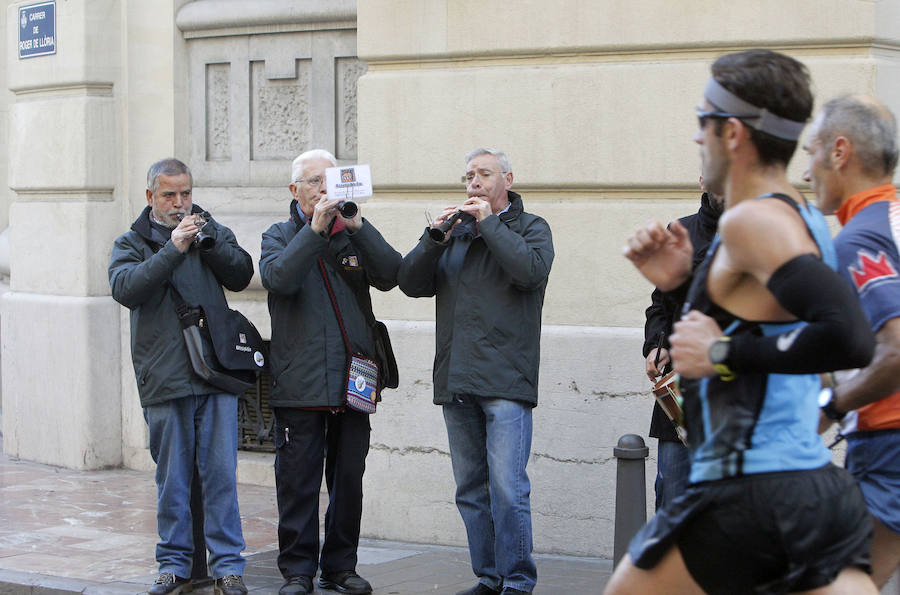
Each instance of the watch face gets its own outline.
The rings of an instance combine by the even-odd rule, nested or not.
[[[719,340],[712,345],[709,351],[709,356],[712,363],[715,364],[723,363],[727,359],[729,348],[729,342]]]
[[[828,405],[832,401],[833,391],[829,388],[825,388],[820,391],[818,398],[818,405],[820,408]]]

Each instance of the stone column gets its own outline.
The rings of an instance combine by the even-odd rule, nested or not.
[[[10,209],[11,290],[0,302],[2,317],[3,448],[6,455],[77,469],[92,469],[121,463],[120,307],[110,298],[106,272],[112,239],[121,232],[120,207],[116,204],[122,149],[120,126],[121,3],[117,0],[93,0],[89,2],[55,2],[57,53],[20,60],[16,50],[20,24],[19,8],[35,2],[10,2],[7,9],[8,88],[14,95],[10,106],[8,152],[9,182],[14,201]]]

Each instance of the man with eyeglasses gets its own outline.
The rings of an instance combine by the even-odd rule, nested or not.
[[[411,297],[436,297],[436,351],[433,370],[434,404],[442,405],[456,486],[456,502],[466,528],[472,567],[479,583],[457,595],[519,594],[531,593],[538,579],[532,549],[529,479],[526,470],[532,435],[532,408],[537,405],[541,318],[545,290],[554,254],[550,229],[545,220],[524,210],[521,196],[511,190],[513,175],[508,157],[498,150],[479,148],[466,155],[466,201],[446,208],[401,263],[398,279],[401,290]]]
[[[665,506],[638,532],[607,586],[607,594],[668,592],[749,593],[782,593],[815,590],[822,593],[878,593],[867,574],[872,527],[858,487],[846,471],[831,464],[831,454],[817,433],[819,372],[865,365],[872,357],[874,341],[858,302],[846,282],[834,271],[835,255],[825,218],[787,181],[787,166],[813,105],[807,68],[788,56],[763,49],[720,56],[705,87],[695,141],[699,144],[704,179],[710,191],[724,196],[726,208],[705,260],[694,273],[683,315],[670,339],[674,369],[679,373],[691,459],[690,485],[680,498]],[[691,243],[683,226],[674,223],[667,229],[655,221],[628,239],[625,254],[645,277],[664,290],[678,286],[691,276]]]
[[[291,174],[289,220],[272,225],[261,237],[260,279],[267,290],[272,332],[270,352],[271,387],[270,400],[275,416],[275,476],[279,518],[278,531],[279,545],[278,566],[285,579],[279,595],[305,595],[313,592],[312,580],[320,567],[319,587],[351,594],[371,594],[372,586],[355,572],[362,510],[362,482],[370,436],[370,416],[346,407],[348,353],[344,341],[345,332],[353,350],[375,360],[375,335],[366,318],[371,315],[370,286],[386,292],[394,287],[401,258],[359,210],[351,217],[344,217],[339,210],[340,201],[327,197],[325,170],[337,165],[332,153],[318,149],[305,152],[294,160]],[[319,554],[319,497],[323,468],[329,495],[324,542]],[[339,306],[344,329],[338,321],[330,293]]]
[[[892,180],[898,161],[897,122],[892,112],[871,96],[849,95],[830,100],[814,120],[804,148],[809,156],[809,165],[803,177],[811,184],[822,212],[835,215],[844,227],[835,239],[840,271],[858,295],[876,336],[877,346],[872,363],[865,369],[836,373],[837,385],[822,390],[819,402],[822,412],[821,431],[837,420],[847,440],[846,466],[859,483],[873,519],[872,567],[874,583],[881,589],[900,565],[900,393],[897,380],[900,375],[900,254],[896,230],[900,228],[900,202]]]

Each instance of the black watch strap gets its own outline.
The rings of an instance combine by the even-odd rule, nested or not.
[[[825,388],[820,392],[819,401],[820,409],[828,419],[839,422],[844,418],[846,414],[837,410],[834,405],[834,396],[833,389],[829,388]]]

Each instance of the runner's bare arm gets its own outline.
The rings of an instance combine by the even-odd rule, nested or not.
[[[627,238],[623,253],[650,282],[662,291],[671,291],[686,281],[691,275],[693,248],[687,229],[676,219],[667,228],[654,219]]]
[[[783,203],[767,207],[762,200],[735,207],[720,220],[721,247],[713,264],[708,285],[711,296],[717,304],[748,320],[773,321],[805,320],[807,325],[778,335],[766,336],[743,333],[733,339],[729,351],[729,367],[736,372],[814,373],[863,366],[871,360],[874,338],[856,298],[848,284],[834,271],[819,259],[815,245],[799,216]],[[671,338],[676,369],[693,370],[695,375],[709,375],[711,365],[702,346],[710,342],[711,322],[702,315],[682,318]],[[680,332],[689,341],[703,341],[691,350],[681,343]],[[679,351],[693,355],[697,361],[679,360]],[[740,309],[756,309],[751,316]]]
[[[841,412],[847,412],[884,398],[900,390],[900,318],[893,318],[886,322],[876,333],[876,347],[872,362],[849,380],[840,384],[834,388],[834,407]]]

